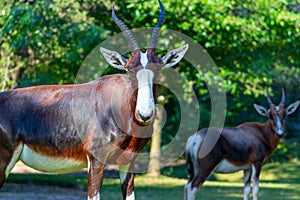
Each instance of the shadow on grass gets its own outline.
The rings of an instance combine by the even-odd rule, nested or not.
[[[162,169],[161,170],[161,174],[165,176],[176,178],[188,179],[187,178],[187,170],[186,165],[178,165],[180,166],[176,166],[166,167]]]
[[[87,182],[86,177],[80,176],[82,177],[66,176],[55,175],[39,174],[10,174],[6,182],[9,183],[28,184],[32,184],[44,186],[56,186],[66,188],[75,188],[73,189],[85,187],[84,186]]]
[[[271,163],[263,167],[263,172],[267,172],[268,173],[263,173],[262,176],[261,180],[268,182],[277,183],[296,183],[296,184],[300,183],[300,163],[298,162],[291,162],[287,163]]]
[[[243,190],[242,185],[240,186],[234,186],[230,185],[226,186],[216,186],[204,185],[203,187],[198,193],[197,199],[204,199],[217,200],[221,199],[228,200],[239,200],[243,198]],[[299,199],[299,192],[300,191],[295,188],[291,189],[285,188],[282,189],[278,188],[267,188],[262,185],[260,188],[259,193],[259,199],[269,200],[298,199]]]
[[[276,163],[270,163],[263,167],[261,178],[259,196],[260,199],[273,200],[278,200],[287,199],[292,200],[300,199],[300,162],[295,163],[291,162],[286,164]],[[166,167],[162,171],[163,176],[152,179],[143,175],[138,175],[135,183],[135,192],[137,199],[144,200],[153,199],[168,200],[170,199],[175,200],[183,199],[183,188],[187,181],[187,174],[185,165],[178,166]],[[242,174],[228,174],[225,180],[220,178],[220,176],[212,176],[204,185],[198,194],[196,199],[215,200],[219,199],[226,200],[235,200],[243,198],[243,189]],[[72,188],[76,190],[87,191],[87,178],[86,174],[74,175],[56,175],[34,174],[11,174],[8,178],[7,182],[12,183],[31,184],[60,187],[68,188]],[[101,196],[101,199],[122,199],[118,176],[116,174],[104,180]]]
[[[50,186],[55,186],[67,188],[74,188],[74,189],[78,188],[82,189],[87,190],[87,172],[83,171],[79,171],[74,173],[58,175],[52,174],[10,174],[7,179],[6,182],[10,183],[31,184]],[[113,179],[111,178],[119,179],[119,176],[117,171],[113,170],[105,170],[104,176],[105,180],[107,178]]]
[[[269,163],[263,167],[260,182],[260,186],[259,195],[260,199],[280,200],[285,199],[300,199],[300,164],[299,160],[294,162],[282,163]],[[218,174],[213,174],[209,179],[204,185],[198,194],[198,199],[210,199],[208,200],[217,199],[243,199],[243,177],[242,172],[239,173],[222,175]],[[187,176],[186,167],[185,165],[181,166],[177,166],[167,167],[162,170],[162,174],[170,177],[177,178],[182,178],[186,179]]]

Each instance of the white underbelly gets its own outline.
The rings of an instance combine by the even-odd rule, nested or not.
[[[25,145],[24,145],[22,153],[20,157],[20,160],[25,164],[30,167],[43,172],[51,173],[55,173],[59,174],[66,173],[74,172],[87,167],[87,163],[73,159],[67,158],[58,157],[58,158],[46,156],[33,151]]]
[[[234,165],[225,159],[223,159],[217,166],[214,171],[214,172],[219,173],[231,173],[236,172],[241,170],[250,169],[251,165],[249,164],[244,165],[240,166],[238,166]]]

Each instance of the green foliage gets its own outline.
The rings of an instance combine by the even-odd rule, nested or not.
[[[172,29],[188,35],[202,45],[209,53],[219,70],[219,76],[223,79],[222,84],[217,86],[222,90],[227,91],[227,111],[226,126],[234,126],[247,121],[265,121],[253,110],[253,102],[266,106],[265,91],[268,87],[275,103],[279,102],[282,86],[286,89],[288,103],[300,98],[300,51],[300,18],[299,3],[292,1],[284,1],[280,0],[272,1],[200,1],[196,0],[186,1],[171,0],[164,3],[167,13],[164,28]],[[200,105],[201,117],[200,127],[208,126],[210,119],[210,98],[205,83],[214,84],[216,75],[211,73],[200,74],[180,62],[179,70],[189,81],[198,95]],[[122,12],[131,17],[135,14],[134,20],[129,22],[132,27],[141,27],[140,23],[146,26],[153,26],[158,15],[158,5],[154,5],[150,2],[133,1]],[[287,137],[299,137],[299,115],[291,124],[291,119],[287,119],[287,129],[291,130]],[[177,119],[171,115],[174,120],[169,124],[176,124]],[[172,131],[168,129],[165,134],[169,136]],[[173,112],[178,114],[180,112],[174,108]],[[187,90],[190,85],[185,86]]]
[[[279,144],[276,150],[272,156],[270,158],[268,162],[283,162],[281,163],[287,162],[291,160],[298,160],[299,162],[300,156],[300,146],[299,142],[294,141],[284,140],[283,142]]]
[[[95,24],[95,18],[89,16],[89,11],[96,2],[76,1],[77,0],[63,1],[58,0],[56,1],[8,1],[0,1],[0,5],[2,9],[1,31],[0,38],[2,48],[1,55],[5,46],[9,46],[10,50],[5,56],[10,58],[12,68],[18,68],[17,78],[13,81],[18,81],[20,87],[39,84],[60,83],[65,83],[74,82],[77,71],[85,57],[91,49],[106,37],[109,31]],[[4,68],[3,64],[0,68]]]
[[[195,1],[181,2],[174,0],[166,4],[168,12],[166,22],[168,28],[180,31],[188,35],[196,40],[205,47],[214,60],[220,71],[220,75],[223,79],[223,83],[222,88],[228,91],[228,119],[233,124],[237,124],[244,120],[251,120],[257,117],[238,117],[244,112],[253,113],[252,104],[255,98],[265,95],[265,90],[268,86],[274,88],[276,95],[280,95],[280,88],[285,87],[288,94],[293,94],[292,99],[300,97],[299,91],[300,87],[300,59],[299,54],[300,46],[300,16],[297,3],[279,0],[270,2],[262,1]],[[197,89],[203,87],[203,80],[192,77]],[[259,101],[265,104],[264,98],[260,98]],[[210,75],[212,83],[214,80],[214,75]],[[208,94],[203,90],[201,96]]]
[[[14,84],[12,75],[14,74],[17,68],[12,66],[14,66],[14,60],[12,60],[10,55],[9,54],[10,50],[11,52],[11,47],[7,46],[9,45],[4,44],[3,46],[2,44],[1,50],[0,65],[1,66],[0,71],[0,75],[1,79],[0,84],[0,92],[7,90],[12,88]]]

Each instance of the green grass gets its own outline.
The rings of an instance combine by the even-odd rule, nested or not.
[[[300,199],[300,161],[294,161],[287,163],[271,163],[263,167],[260,184],[259,198],[266,200],[283,200],[287,199],[292,200]],[[135,181],[135,192],[137,199],[142,200],[154,199],[167,200],[179,200],[183,199],[183,188],[186,183],[186,171],[185,166],[180,166],[176,167],[170,167],[162,170],[163,175],[157,178],[150,177],[143,175],[137,175]],[[218,174],[214,174],[204,185],[198,194],[197,199],[214,200],[220,199],[225,200],[240,200],[243,196],[242,172],[224,175]],[[46,175],[37,174],[31,175],[26,174],[22,175],[11,174],[8,179],[8,182],[21,183],[32,183],[42,185],[50,185],[71,188],[76,188],[79,190],[86,190],[87,181],[86,177],[79,176],[77,177],[64,176]],[[105,179],[103,185],[101,196],[101,199],[107,200],[116,199],[121,199],[121,193],[118,179]]]

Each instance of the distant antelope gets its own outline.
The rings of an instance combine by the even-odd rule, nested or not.
[[[232,173],[237,171],[244,170],[244,200],[248,200],[251,191],[250,182],[252,177],[252,191],[254,200],[258,200],[259,180],[259,176],[263,165],[275,150],[280,139],[284,134],[284,128],[286,116],[291,114],[296,110],[299,105],[299,100],[289,105],[286,109],[284,108],[285,96],[284,90],[282,90],[282,98],[280,104],[276,107],[272,102],[267,90],[267,98],[270,108],[268,110],[261,106],[254,104],[254,107],[259,114],[268,118],[268,119],[265,123],[247,122],[233,128],[227,128],[219,129],[221,134],[217,142],[212,149],[206,156],[202,157],[199,154],[200,147],[203,145],[203,140],[207,133],[208,129],[203,129],[197,132],[193,135],[189,137],[186,146],[186,155],[189,179],[184,189],[184,200],[195,200],[197,191],[213,172],[220,173]]]
[[[0,188],[17,161],[21,160],[27,165],[38,170],[50,173],[63,173],[72,172],[88,166],[88,200],[99,200],[104,168],[107,162],[121,166],[120,176],[123,199],[134,200],[134,174],[128,171],[138,153],[146,144],[151,137],[155,112],[155,81],[160,70],[164,67],[171,67],[177,64],[183,57],[188,49],[188,44],[173,50],[163,57],[159,59],[156,54],[156,47],[158,38],[165,16],[165,9],[160,1],[161,14],[151,36],[148,48],[145,53],[141,52],[133,34],[123,21],[117,18],[112,8],[112,18],[125,35],[132,52],[131,58],[126,59],[118,53],[101,47],[100,50],[107,62],[114,67],[128,71],[131,76],[118,74],[104,76],[88,83],[75,85],[59,85],[39,86],[12,90],[0,93]]]

